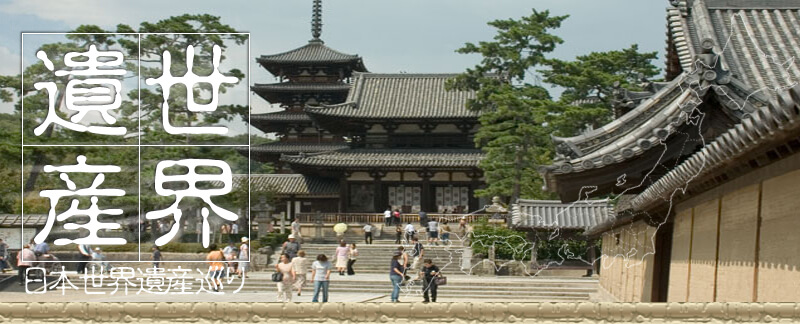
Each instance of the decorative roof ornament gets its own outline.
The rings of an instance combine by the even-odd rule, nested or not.
[[[322,5],[321,0],[313,0],[311,27],[312,36],[314,41],[319,41],[322,31]]]

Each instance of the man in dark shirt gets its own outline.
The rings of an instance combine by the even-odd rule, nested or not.
[[[436,302],[437,294],[437,289],[438,287],[434,279],[439,275],[439,268],[435,265],[433,263],[431,259],[424,259],[424,266],[418,275],[424,276],[424,295],[423,295],[425,304],[426,303],[431,301]],[[429,299],[429,292],[431,297]]]

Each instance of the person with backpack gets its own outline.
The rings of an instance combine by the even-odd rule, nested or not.
[[[288,237],[288,241],[284,242],[282,246],[282,254],[286,254],[290,257],[290,262],[292,258],[296,257],[299,250],[300,250],[301,246],[299,242],[296,242],[296,237],[292,234],[291,233]]]

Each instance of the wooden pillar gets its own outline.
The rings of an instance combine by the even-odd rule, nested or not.
[[[340,184],[339,193],[340,197],[338,209],[340,213],[346,213],[348,209],[349,199],[349,186],[347,180],[351,173],[346,171],[340,178]]]
[[[370,171],[370,175],[374,180],[374,196],[373,209],[375,209],[375,212],[379,212],[383,210],[388,206],[388,202],[384,198],[382,185],[382,179],[387,173],[383,171],[376,170]]]
[[[421,199],[421,210],[428,212],[438,212],[434,206],[434,202],[432,190],[430,183],[430,179],[433,175],[433,172],[427,170],[423,170],[418,172],[418,177],[422,178]]]
[[[470,194],[468,206],[468,212],[476,211],[482,207],[479,204],[478,198],[474,194],[475,190],[479,189],[480,183],[479,178],[483,175],[479,170],[471,170],[473,171],[467,172],[467,176],[471,178],[471,182],[469,186]]]

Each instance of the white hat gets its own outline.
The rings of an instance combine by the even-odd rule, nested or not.
[[[247,242],[248,240],[248,238],[246,237],[242,237],[241,240],[243,242]]]
[[[102,249],[100,247],[96,247],[95,249],[96,251],[100,251]]]
[[[287,237],[290,239],[294,239],[295,237],[295,235],[293,234],[291,234]]]

